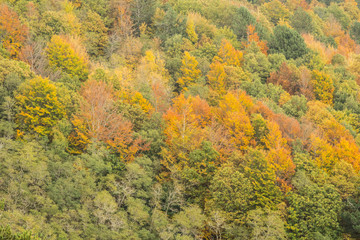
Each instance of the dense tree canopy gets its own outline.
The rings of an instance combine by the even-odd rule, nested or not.
[[[360,10],[356,0],[319,1],[237,0],[0,0],[0,239],[92,239],[197,240],[254,239],[353,240],[360,239]]]

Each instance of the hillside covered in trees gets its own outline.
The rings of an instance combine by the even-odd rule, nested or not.
[[[71,239],[109,240],[113,239],[176,240],[204,239],[209,240],[231,239],[276,240],[292,239],[315,240],[360,240],[360,1],[350,0],[76,0],[0,0],[0,239]]]

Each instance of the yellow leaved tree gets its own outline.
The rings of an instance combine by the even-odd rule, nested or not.
[[[65,110],[63,105],[59,99],[56,87],[50,80],[37,77],[23,83],[19,88],[17,95],[15,97],[17,104],[17,108],[18,112],[16,116],[16,121],[19,127],[18,133],[21,135],[23,131],[41,135],[50,135],[52,127],[65,116]]]
[[[194,58],[196,57],[191,56],[189,52],[185,52],[184,56],[182,60],[182,65],[180,70],[181,72],[181,77],[178,79],[177,84],[178,84],[181,91],[186,91],[188,87],[192,85],[199,79],[201,75],[201,71],[198,67],[198,61]]]
[[[46,49],[47,56],[49,61],[49,65],[56,70],[62,71],[68,74],[73,77],[78,77],[80,81],[85,81],[87,78],[89,73],[86,58],[86,53],[79,54],[77,50],[76,46],[71,46],[70,42],[65,37],[54,35],[48,45]]]

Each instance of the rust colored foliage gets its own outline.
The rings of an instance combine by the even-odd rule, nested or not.
[[[278,125],[283,136],[286,140],[289,143],[298,138],[304,140],[304,133],[299,122],[295,119],[287,116],[283,114],[277,114],[270,110],[267,106],[260,102],[258,102],[256,112],[260,113],[264,118],[274,122]]]
[[[0,39],[2,39],[2,43],[4,48],[9,52],[11,57],[17,59],[20,53],[21,48],[25,41],[28,34],[28,28],[20,22],[18,15],[6,5],[3,3],[0,7]]]
[[[305,96],[308,100],[313,100],[315,97],[313,91],[313,87],[311,79],[311,71],[305,67],[301,67],[299,68],[300,72],[300,93]]]
[[[86,142],[86,134],[89,139],[96,139],[105,142],[108,146],[119,154],[121,160],[127,162],[131,162],[138,153],[146,148],[142,139],[133,137],[132,125],[130,121],[124,119],[122,115],[117,110],[114,105],[115,98],[110,86],[103,82],[92,80],[86,83],[81,90],[81,94],[83,98],[80,108],[80,113],[74,117],[73,123],[79,122],[75,125],[75,131],[80,131],[80,133],[73,134],[83,138],[83,142]]]
[[[131,13],[129,3],[123,1],[121,2],[114,1],[115,3],[112,7],[113,11],[113,15],[115,19],[114,24],[114,32],[124,38],[130,37],[133,31],[133,23],[131,19]]]
[[[266,122],[267,134],[260,140],[264,146],[267,151],[266,158],[270,165],[274,170],[277,177],[278,183],[283,191],[286,192],[290,190],[290,182],[291,178],[295,172],[295,165],[292,160],[291,155],[290,145],[292,141],[298,138],[303,139],[301,126],[297,120],[286,116],[282,114],[276,114],[270,110],[267,106],[260,102],[258,102],[256,112],[260,113],[267,120]]]
[[[154,107],[157,112],[165,112],[169,105],[169,100],[168,102],[169,97],[168,96],[169,94],[165,86],[160,82],[154,82],[151,87],[154,95]]]
[[[283,88],[285,90],[292,95],[299,94],[300,92],[300,74],[292,69],[284,62],[281,66],[279,70],[276,72],[271,73],[270,76],[267,81],[276,85],[281,85]]]

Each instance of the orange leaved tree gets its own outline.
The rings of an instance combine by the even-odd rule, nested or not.
[[[2,39],[2,43],[4,48],[10,53],[11,57],[17,59],[20,53],[21,48],[25,41],[28,34],[28,28],[20,22],[18,15],[5,4],[0,4],[0,39]]]
[[[83,98],[80,108],[80,113],[73,118],[75,132],[72,133],[73,140],[81,138],[82,142],[86,143],[88,138],[104,142],[112,149],[119,154],[120,159],[126,162],[132,161],[138,152],[142,150],[147,146],[143,146],[143,141],[139,138],[134,137],[132,129],[132,125],[130,121],[126,120],[116,108],[114,103],[115,101],[115,97],[112,91],[112,87],[101,81],[92,80],[85,83],[85,84],[81,90],[81,94]],[[74,143],[70,146],[76,147],[72,152],[75,153],[79,150]],[[84,144],[79,147],[85,148],[85,144]]]

